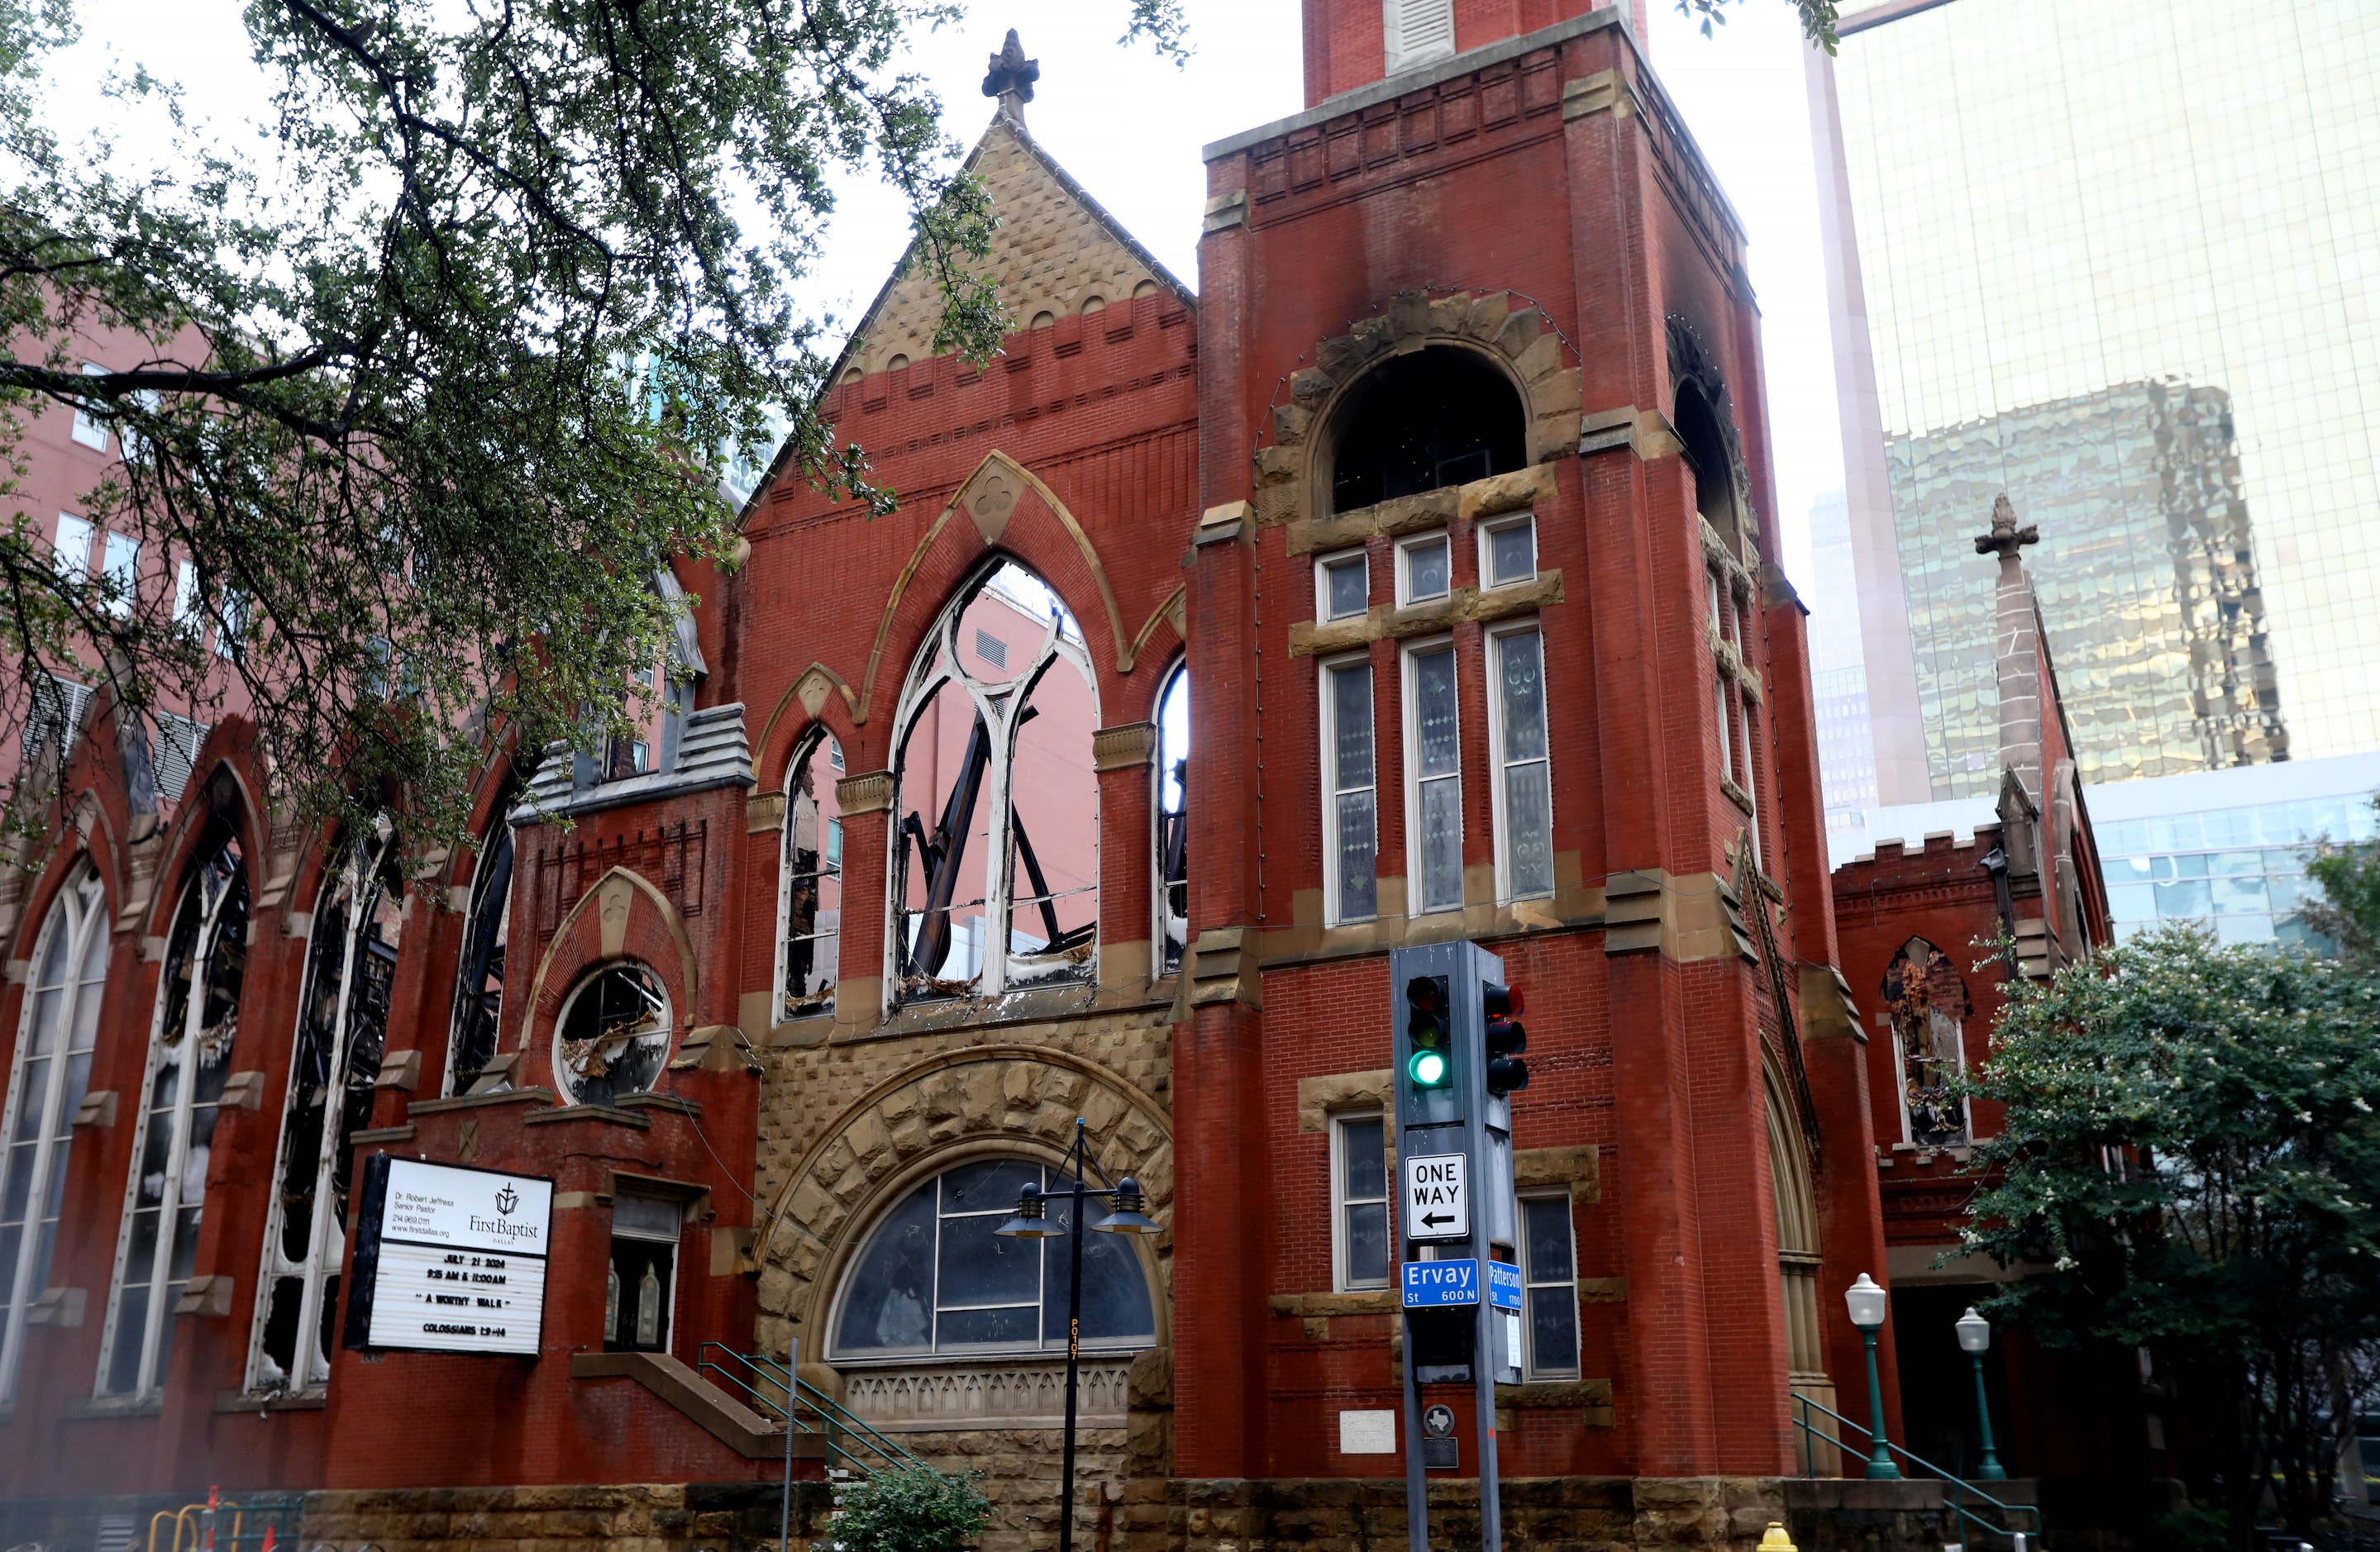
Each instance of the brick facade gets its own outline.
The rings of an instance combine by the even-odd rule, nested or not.
[[[16,1030],[36,932],[79,856],[98,867],[115,924],[91,1088],[116,1097],[77,1132],[51,1284],[80,1293],[28,1335],[0,1474],[18,1523],[62,1497],[310,1489],[307,1534],[407,1547],[594,1538],[662,1547],[771,1534],[745,1521],[781,1438],[708,1364],[797,1349],[803,1379],[925,1458],[986,1471],[999,1548],[1045,1545],[1053,1518],[1059,1349],[908,1350],[839,1323],[887,1215],[923,1200],[939,1245],[972,1243],[928,1183],[993,1160],[1056,1166],[1081,1123],[1095,1176],[1136,1176],[1163,1233],[1118,1244],[1148,1290],[1154,1334],[1086,1355],[1080,1535],[1140,1547],[1383,1535],[1398,1456],[1342,1453],[1341,1413],[1397,1405],[1397,1318],[1384,1289],[1342,1287],[1331,1181],[1334,1121],[1380,1103],[1391,947],[1475,938],[1528,995],[1533,1084],[1512,1106],[1524,1188],[1566,1206],[1575,1245],[1576,1373],[1533,1376],[1498,1413],[1521,1540],[1715,1545],[1754,1541],[1798,1460],[1787,1385],[1856,1389],[1862,1351],[1836,1294],[1860,1271],[1887,1272],[1875,1160],[1875,1056],[1843,986],[1824,849],[1803,609],[1778,566],[1756,322],[1737,222],[1616,13],[1547,4],[1501,19],[1465,1],[1458,55],[1385,84],[1330,76],[1313,112],[1208,148],[1209,197],[1195,298],[1064,176],[1004,104],[974,160],[1004,218],[991,261],[1021,327],[986,366],[935,355],[914,277],[887,284],[821,406],[901,499],[875,518],[778,469],[747,505],[736,568],[675,567],[698,606],[678,669],[695,687],[675,768],[605,782],[549,759],[533,786],[571,825],[517,813],[498,1054],[481,1073],[452,1073],[453,1000],[480,853],[456,853],[405,889],[370,1114],[354,1147],[553,1177],[557,1228],[539,1360],[332,1350],[326,1383],[259,1386],[250,1359],[276,1139],[329,840],[281,823],[239,723],[216,729],[191,789],[153,816],[129,814],[103,716],[79,745],[18,912],[0,1029]],[[1083,782],[1067,855],[1097,858],[1091,947],[1040,926],[998,814],[965,832],[966,946],[927,966],[917,848],[944,804],[903,751],[946,620],[997,565],[1024,567],[1063,608],[1050,674],[1083,674],[1092,708]],[[235,835],[253,909],[231,1093],[205,1166],[206,1207],[162,1387],[91,1400],[168,924],[204,836]],[[1513,462],[1342,511],[1332,460],[1392,362],[1462,363],[1514,402]],[[1378,854],[1356,912],[1330,894],[1321,673],[1369,664]],[[645,966],[667,1002],[666,1059],[647,1091],[604,1106],[566,1102],[621,1048],[564,1044],[573,997],[622,962]],[[1427,908],[1405,682],[1414,647],[1451,643],[1456,696],[1452,895]],[[1519,877],[1490,668],[1516,629],[1540,649],[1550,806],[1541,889]],[[681,1213],[666,1354],[607,1353],[606,1267],[630,1196]],[[1188,944],[1172,968],[1158,909],[1161,700],[1177,667],[1188,676]],[[833,1001],[788,1004],[775,980],[782,933],[832,912]],[[1315,557],[1361,555],[1366,606],[1318,619]],[[790,903],[784,859],[804,845],[840,857],[835,904]],[[1534,525],[1533,575],[1483,576],[1481,532],[1519,516]],[[1444,532],[1445,597],[1403,599],[1399,545]],[[1314,2],[1308,28],[1354,36],[1364,6]],[[995,720],[1036,688],[969,687]],[[481,808],[492,834],[518,790],[495,780]],[[828,734],[841,761],[791,780]],[[814,1483],[829,1462],[805,1439],[796,1473]]]

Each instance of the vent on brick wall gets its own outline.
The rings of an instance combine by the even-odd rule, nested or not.
[[[30,765],[49,745],[53,738],[61,740],[69,751],[93,692],[92,687],[57,675],[40,674],[33,681],[32,702],[25,729],[22,751],[24,763]]]
[[[975,638],[976,653],[993,669],[1003,671],[1007,668],[1007,647],[1004,641],[981,629],[978,629]]]
[[[100,1517],[96,1525],[94,1540],[95,1552],[128,1552],[136,1536],[137,1527],[136,1518],[132,1515],[112,1514]]]
[[[159,801],[167,804],[178,802],[187,787],[199,751],[212,725],[170,712],[160,711],[155,714],[157,731],[153,764]]]
[[[1449,56],[1454,52],[1453,0],[1383,0],[1386,46],[1386,72],[1392,75],[1439,58]]]

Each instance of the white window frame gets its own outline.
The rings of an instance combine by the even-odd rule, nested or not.
[[[1380,843],[1377,678],[1368,650],[1323,659],[1318,664],[1318,694],[1320,743],[1321,851],[1323,855],[1327,925],[1340,925],[1378,920],[1378,873]],[[1338,672],[1360,667],[1367,679],[1366,703],[1370,714],[1369,742],[1374,754],[1370,791],[1373,796],[1374,907],[1371,912],[1352,915],[1344,910],[1343,881],[1340,875],[1339,820],[1338,740],[1332,675]]]
[[[79,403],[74,411],[70,434],[74,442],[105,454],[109,442],[109,432],[106,424],[93,417]],[[97,363],[86,361],[81,368],[81,375],[88,377],[107,375],[108,369]]]
[[[1462,910],[1468,902],[1460,897],[1463,887],[1463,675],[1460,653],[1451,635],[1439,635],[1404,644],[1400,653],[1400,721],[1402,744],[1404,818],[1407,869],[1406,915],[1408,918]],[[1416,691],[1416,666],[1419,659],[1443,649],[1453,654],[1456,703],[1454,724],[1456,746],[1453,775],[1429,778],[1432,783],[1451,781],[1455,786],[1457,899],[1450,904],[1432,904],[1426,899],[1423,849],[1425,843],[1419,754],[1419,705]]]
[[[1524,1378],[1577,1379],[1584,1372],[1584,1324],[1578,1314],[1577,1292],[1579,1271],[1575,1204],[1566,1187],[1558,1192],[1537,1191],[1518,1194],[1519,1243],[1516,1249],[1523,1279],[1523,1343],[1525,1349]],[[1534,1316],[1529,1296],[1536,1289],[1566,1285],[1570,1291],[1574,1336],[1578,1350],[1569,1369],[1541,1367],[1536,1358]],[[1530,1203],[1560,1202],[1570,1243],[1570,1272],[1567,1279],[1537,1279],[1531,1256],[1526,1215]]]
[[[1476,527],[1477,566],[1480,591],[1520,586],[1535,579],[1539,568],[1533,511],[1480,523]],[[1492,565],[1492,543],[1494,537],[1515,529],[1525,529],[1530,536],[1530,563],[1524,576],[1502,581],[1496,580]]]
[[[1371,1198],[1352,1198],[1346,1193],[1346,1165],[1349,1158],[1347,1131],[1349,1125],[1378,1122],[1382,1127],[1383,1196],[1379,1199],[1385,1220],[1393,1208],[1395,1194],[1394,1134],[1385,1112],[1376,1109],[1353,1109],[1330,1115],[1330,1170],[1329,1186],[1333,1289],[1342,1292],[1390,1288],[1395,1278],[1395,1241],[1390,1223],[1389,1269],[1378,1281],[1357,1281],[1347,1270],[1346,1209],[1369,1204]]]
[[[115,1259],[94,1385],[96,1396],[152,1396],[163,1388],[162,1362],[170,1352],[170,1330],[179,1290],[167,1278],[176,1258],[180,1215],[186,1206],[204,1207],[205,1180],[200,1177],[197,1203],[186,1203],[181,1196],[198,1108],[196,1054],[227,907],[237,896],[247,928],[254,927],[253,904],[247,892],[244,854],[228,839],[220,849],[203,854],[192,864],[167,928],[167,968],[171,968],[171,937],[192,891],[199,891],[200,917],[189,957],[191,996],[185,1001],[183,1027],[169,1045],[164,1025],[168,998],[162,985],[154,994],[147,1060],[140,1088]],[[139,1330],[127,1331],[122,1325],[122,1302],[128,1280],[140,1183],[159,1072],[170,1055],[182,1068],[168,1117],[173,1131],[167,1144],[164,1190],[158,1204],[159,1226],[148,1282],[149,1296]],[[108,1388],[117,1344],[128,1340],[140,1344],[132,1387],[119,1392]],[[214,864],[227,856],[230,865],[212,899],[204,893]],[[241,1009],[236,1003],[228,1042],[237,1051]],[[204,1102],[220,1112],[220,1099]]]
[[[103,529],[100,576],[121,579],[123,595],[111,605],[112,612],[120,617],[129,616],[138,601],[141,546],[137,539]]]
[[[198,612],[197,572],[194,563],[185,560],[177,563],[172,618],[175,626],[194,632],[203,632],[204,621]]]
[[[47,913],[30,964],[4,1109],[0,1110],[0,1189],[5,1189],[20,1156],[30,1173],[15,1255],[0,1267],[0,1405],[14,1396],[30,1307],[45,1290],[36,1286],[36,1270],[48,1259],[41,1243],[49,1203],[59,1194],[53,1183],[70,1164],[76,1114],[88,1092],[97,1029],[94,1016],[88,1037],[94,1044],[77,1047],[84,1000],[103,1000],[110,949],[106,897],[92,864],[78,861]],[[40,1093],[26,1093],[27,1072],[44,995],[54,990],[52,1039],[41,1059]],[[44,983],[42,972],[60,932],[67,934],[58,981]],[[18,1146],[20,1117],[27,1103],[35,1106],[30,1149]],[[98,977],[87,981],[82,973],[96,933],[101,952]],[[79,1093],[74,1072],[76,1056],[83,1058]]]
[[[91,576],[93,543],[99,530],[95,525],[75,514],[62,510],[58,515],[57,527],[54,540],[53,564],[58,575],[68,581],[84,581]]]
[[[1160,681],[1152,767],[1150,843],[1150,867],[1153,940],[1153,974],[1160,976],[1175,975],[1189,953],[1185,885],[1184,911],[1178,919],[1172,911],[1169,887],[1165,877],[1164,830],[1167,818],[1166,789],[1172,779],[1169,759],[1175,750],[1166,733],[1167,709],[1178,689],[1187,703],[1189,673],[1186,658],[1178,659]],[[1179,958],[1169,966],[1172,930],[1179,925],[1183,940]],[[1186,823],[1187,771],[1184,765],[1182,803]],[[1187,836],[1184,832],[1186,873]]]
[[[610,1242],[623,1239],[648,1244],[663,1244],[671,1247],[670,1268],[660,1317],[663,1336],[658,1349],[647,1350],[672,1355],[680,1329],[675,1300],[687,1261],[685,1231],[686,1203],[676,1200],[628,1192],[626,1199],[656,1203],[678,1212],[680,1231],[674,1236],[620,1224],[616,1195],[605,1244],[604,1260],[607,1282],[615,1270]],[[603,1340],[608,1344],[611,1334],[607,1328]],[[627,1290],[620,1290],[625,1303]],[[607,1345],[598,1351],[612,1351]]]
[[[1368,555],[1365,549],[1355,548],[1316,556],[1314,563],[1316,591],[1316,619],[1322,624],[1359,617],[1368,612],[1370,600]],[[1363,608],[1347,613],[1333,612],[1330,600],[1330,576],[1333,569],[1352,564],[1363,568],[1365,576],[1365,604]]]
[[[783,790],[785,804],[781,825],[776,924],[774,1001],[771,1023],[789,1023],[787,1006],[790,990],[791,959],[790,925],[795,879],[793,849],[796,834],[795,779],[806,762],[818,761],[814,780],[832,789],[843,766],[838,741],[822,726],[807,734],[787,764]],[[819,841],[819,868],[813,877],[836,879],[838,887],[837,924],[833,935],[835,973],[825,1006],[799,1015],[807,1019],[831,1013],[836,1005],[832,994],[839,986],[841,931],[840,887],[844,869],[841,841],[842,818],[838,801],[833,816],[821,815]],[[813,931],[808,941],[818,942],[825,936]],[[830,847],[830,832],[837,838]]]
[[[1434,603],[1451,598],[1455,586],[1451,562],[1453,550],[1451,532],[1442,528],[1400,540],[1395,546],[1395,583],[1397,606],[1402,609],[1418,603]],[[1412,557],[1415,552],[1433,545],[1445,547],[1448,564],[1447,586],[1444,592],[1416,597],[1412,587]]]
[[[1552,785],[1550,779],[1551,709],[1552,704],[1542,624],[1536,616],[1501,625],[1487,633],[1486,698],[1488,711],[1488,758],[1499,900],[1508,902],[1521,898],[1512,880],[1511,863],[1512,819],[1508,810],[1508,789],[1502,686],[1502,659],[1506,642],[1526,635],[1538,637],[1539,669],[1547,724],[1545,731],[1547,752],[1542,761],[1548,771],[1547,827],[1548,850],[1551,846]],[[1548,889],[1531,891],[1527,898],[1549,898],[1559,887],[1549,880]]]

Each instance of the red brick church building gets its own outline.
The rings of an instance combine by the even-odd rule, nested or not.
[[[766,1413],[768,1364],[784,1362],[875,1445],[987,1472],[998,1548],[1050,1543],[1063,1364],[1063,1259],[991,1235],[1024,1185],[1053,1182],[1079,1118],[1099,1181],[1135,1176],[1162,1233],[1087,1245],[1079,1535],[1144,1548],[1337,1534],[1401,1491],[1375,1427],[1401,1386],[1388,1232],[1389,949],[1475,939],[1527,994],[1532,1085],[1512,1105],[1527,1360],[1499,1416],[1510,1533],[1520,1541],[1750,1541],[1800,1469],[1791,1391],[1865,1415],[1863,1352],[1840,1294],[1862,1271],[1887,1278],[1867,1037],[1838,965],[1802,607],[1779,568],[1758,331],[1741,226],[1620,12],[1561,0],[1305,0],[1307,110],[1213,143],[1196,286],[1169,273],[1034,141],[1016,71],[971,158],[1002,219],[990,262],[1018,330],[986,367],[934,353],[930,286],[897,273],[870,309],[820,407],[901,496],[889,518],[834,504],[782,467],[748,500],[735,569],[680,562],[655,581],[699,599],[658,680],[665,710],[633,747],[509,753],[480,802],[486,843],[408,872],[386,834],[322,834],[279,815],[237,718],[213,728],[182,787],[147,798],[145,733],[100,704],[67,753],[43,837],[5,885],[7,1174],[0,1177],[0,1539],[110,1550],[214,1485],[245,1502],[300,1494],[305,1544],[748,1546],[771,1540],[785,1438]],[[377,1154],[552,1181],[552,1241],[535,1356],[494,1357],[348,1346],[346,1303],[366,1165]],[[796,1434],[796,1475],[842,1463],[820,1436]]]

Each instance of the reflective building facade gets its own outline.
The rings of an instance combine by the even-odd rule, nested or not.
[[[2228,396],[2220,391],[2167,382],[2135,382],[1919,435],[1890,437],[1885,454],[1911,624],[1934,798],[1990,794],[1999,786],[1995,661],[1978,647],[1991,639],[1995,606],[1992,573],[1972,544],[1977,518],[2002,491],[2043,537],[2028,557],[2084,782],[2098,782],[2258,763],[2287,756]]]
[[[2380,6],[2338,0],[2095,6],[2070,0],[1900,0],[1847,18],[1839,61],[1812,77],[1840,321],[1857,331],[1842,388],[1855,537],[1874,550],[1887,528],[1861,508],[1888,499],[1894,556],[1864,556],[1862,593],[1904,588],[1868,615],[1910,619],[1917,676],[1881,670],[1871,640],[1868,685],[1879,770],[1898,771],[1919,728],[1931,794],[1888,781],[1886,804],[1985,790],[1997,772],[1967,767],[1993,736],[1988,639],[1991,564],[1970,548],[2000,488],[2044,537],[2027,563],[2037,582],[2086,777],[2101,782],[2380,748]]]

